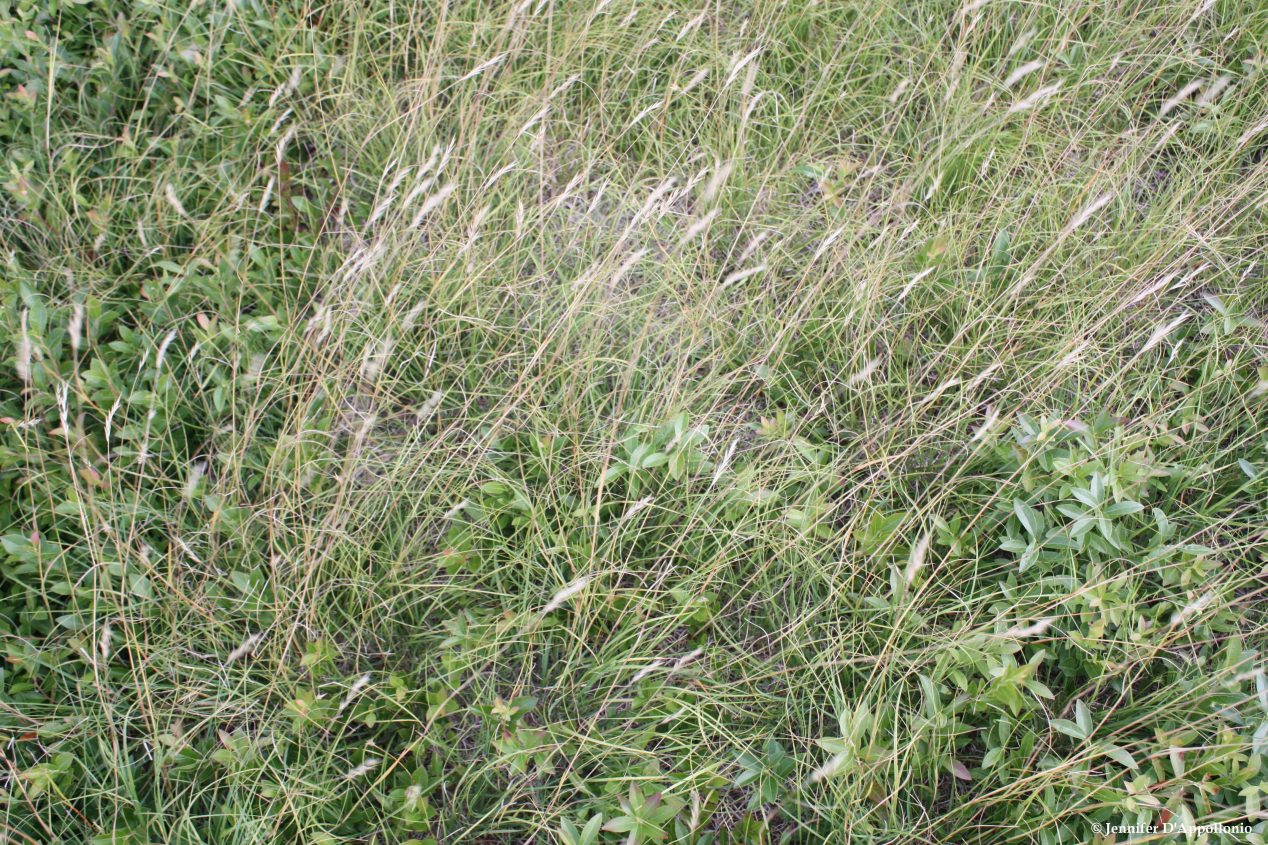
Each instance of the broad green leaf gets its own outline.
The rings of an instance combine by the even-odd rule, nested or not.
[[[1043,532],[1045,526],[1042,515],[1020,499],[1014,499],[1013,505],[1014,511],[1026,531],[1034,538],[1038,538]]]
[[[1104,513],[1111,518],[1115,518],[1138,513],[1144,510],[1144,506],[1138,502],[1132,501],[1121,501],[1110,505],[1104,509]]]
[[[1079,740],[1085,740],[1088,736],[1079,725],[1074,722],[1063,719],[1055,719],[1050,722],[1051,727],[1063,734]]]
[[[1101,745],[1101,751],[1107,756],[1119,763],[1125,767],[1135,770],[1139,770],[1139,765],[1133,756],[1126,750],[1122,747],[1110,744]]]

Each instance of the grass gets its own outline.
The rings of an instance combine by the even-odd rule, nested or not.
[[[597,843],[1263,842],[1268,686],[1263,667],[1268,458],[1266,6],[1252,3],[550,3],[183,3],[15,3],[0,11],[0,134],[9,154],[0,206],[6,346],[0,393],[0,641],[0,832],[11,842],[179,843],[490,842]]]

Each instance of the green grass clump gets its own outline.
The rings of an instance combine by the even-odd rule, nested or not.
[[[14,2],[0,9],[0,136],[7,153],[0,203],[0,317],[7,338],[0,377],[0,838],[20,843],[532,842],[568,845],[1151,841],[1265,842],[1268,677],[1265,672],[1268,521],[1267,10],[1256,3],[682,3],[125,2]]]

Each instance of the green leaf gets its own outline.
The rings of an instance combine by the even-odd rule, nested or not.
[[[1051,727],[1063,734],[1079,740],[1085,740],[1088,736],[1079,725],[1072,721],[1061,719],[1055,719],[1050,722]]]
[[[669,455],[663,452],[656,452],[641,460],[640,464],[640,468],[645,469],[649,469],[657,467],[664,464],[670,460]]]
[[[1026,549],[1019,561],[1019,572],[1025,572],[1037,560],[1040,549],[1032,544],[1026,547]]]
[[[1100,500],[1092,491],[1078,487],[1074,487],[1071,491],[1072,495],[1088,508],[1097,508],[1100,504]]]
[[[1135,770],[1139,770],[1139,765],[1133,756],[1126,750],[1122,747],[1110,744],[1106,744],[1101,747],[1101,751],[1108,757],[1119,763],[1125,767]]]
[[[1138,513],[1144,510],[1144,506],[1138,502],[1132,501],[1121,501],[1110,505],[1104,509],[1105,515],[1114,518]]]
[[[622,833],[627,833],[636,829],[639,825],[638,820],[631,816],[620,816],[609,821],[602,825],[602,830],[609,832]]]
[[[129,582],[130,591],[135,595],[146,600],[152,598],[153,594],[149,579],[145,575],[137,574],[132,576]]]
[[[1039,538],[1044,530],[1044,520],[1041,514],[1020,499],[1014,499],[1013,506],[1014,511],[1026,531],[1034,538]]]
[[[1075,707],[1076,715],[1076,722],[1082,730],[1085,737],[1091,735],[1093,731],[1093,727],[1091,715],[1089,709],[1082,700],[1078,700]]]
[[[1077,520],[1084,517],[1087,513],[1083,508],[1067,503],[1061,503],[1056,506],[1057,511],[1071,519]]]
[[[1095,519],[1085,516],[1076,520],[1070,527],[1070,534],[1073,540],[1077,540],[1083,537],[1096,525]]]
[[[1005,229],[1001,229],[996,233],[992,246],[992,262],[996,267],[1000,267],[1009,263],[1009,258],[1011,239],[1009,232]]]
[[[591,845],[598,842],[599,834],[605,817],[600,813],[593,816],[587,823],[583,830],[581,839],[582,845]]]

